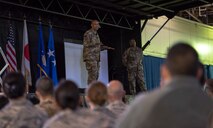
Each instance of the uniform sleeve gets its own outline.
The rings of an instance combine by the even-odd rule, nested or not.
[[[143,52],[141,48],[139,48],[140,58],[140,63],[143,64],[142,61],[143,63]]]
[[[91,42],[92,40],[92,35],[90,33],[86,32],[84,35],[83,43],[84,47],[89,47],[93,46]]]
[[[109,49],[107,48],[109,47],[102,44],[101,45],[101,51]]]
[[[126,66],[127,64],[127,51],[129,50],[126,50],[123,55],[122,58],[123,65]]]
[[[103,43],[101,42],[100,41],[101,51],[106,50],[107,50],[107,49]]]
[[[0,128],[3,128],[7,126],[8,123],[9,125],[10,119],[9,117],[6,117],[2,114],[4,113],[0,113],[1,114],[0,117],[1,118],[0,123]]]

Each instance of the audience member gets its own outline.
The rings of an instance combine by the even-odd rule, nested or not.
[[[3,80],[3,91],[5,94],[9,99],[9,104],[4,107],[0,112],[0,128],[40,128],[44,125],[43,124],[47,118],[47,115],[39,110],[35,107],[34,107],[32,103],[25,98],[26,86],[26,82],[22,74],[21,73],[13,72],[8,74],[7,74],[5,78]]]
[[[79,90],[77,86],[74,82],[70,81],[67,80],[67,81],[60,82],[58,87],[55,93],[55,98],[57,103],[61,109],[61,111],[54,116],[49,120],[46,123],[44,127],[45,128],[112,128],[113,126],[111,122],[107,120],[102,116],[99,113],[93,112],[87,109],[80,108],[79,105],[80,99],[80,95]]]
[[[213,104],[210,98],[204,94],[204,93],[200,88],[200,82],[196,79],[199,67],[199,60],[197,52],[190,46],[184,43],[180,42],[169,49],[165,64],[162,66],[161,75],[165,85],[159,88],[154,91],[142,96],[143,97],[139,96],[129,108],[121,120],[116,127],[123,128],[203,128],[207,127],[207,122],[213,107]]]
[[[49,117],[53,116],[58,110],[58,106],[56,104],[55,100],[53,96],[54,90],[53,83],[51,79],[47,77],[43,77],[39,79],[38,79],[36,83],[36,94],[39,99],[40,102],[38,106],[37,104],[36,107],[38,107],[38,108],[47,112]]]
[[[101,82],[92,82],[89,86],[86,92],[87,99],[90,109],[95,111],[98,112],[99,112],[105,115],[111,119],[115,119],[116,117],[116,115],[111,111],[109,109],[105,107],[108,97],[107,89],[106,85],[105,85]]]
[[[121,82],[117,80],[112,80],[108,85],[108,100],[109,104],[108,104],[107,108],[116,114],[117,117],[119,117],[122,112],[123,114],[123,112],[125,109],[127,105],[122,101],[122,99],[125,95],[125,90],[124,92],[123,86]]]

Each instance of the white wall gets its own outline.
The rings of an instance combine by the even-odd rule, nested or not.
[[[87,88],[87,80],[88,74],[86,69],[85,64],[83,61],[83,45],[72,43],[74,42],[65,42],[64,46],[65,48],[65,65],[66,75],[66,79],[69,79],[74,81],[78,84],[79,88]],[[101,52],[101,60],[100,67],[99,80],[106,84],[109,82],[108,75],[108,57],[107,52],[106,50]]]
[[[176,42],[179,41],[186,41],[190,43],[198,52],[201,59],[203,63],[208,64],[213,64],[213,56],[212,58],[213,52],[213,27],[208,26],[203,24],[192,21],[187,20],[179,17],[174,17],[176,18],[171,19],[152,41],[150,45],[145,49],[144,54],[146,55],[150,55],[158,57],[165,57],[167,52],[168,48]],[[157,19],[153,19],[148,21],[146,26],[142,34],[142,45],[144,45],[155,33],[163,24],[167,19],[166,17],[160,17]],[[142,23],[143,25],[143,20]]]

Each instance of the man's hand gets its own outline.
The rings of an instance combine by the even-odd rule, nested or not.
[[[108,47],[107,45],[107,49],[110,50],[114,50],[116,49],[112,47]]]
[[[105,49],[110,50],[114,50],[116,49],[108,46],[103,45],[102,48]]]

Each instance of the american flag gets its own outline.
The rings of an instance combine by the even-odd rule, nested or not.
[[[10,69],[13,71],[17,71],[17,64],[16,57],[15,42],[15,34],[14,25],[10,23],[9,24],[9,29],[7,42],[6,47],[6,57],[10,66]]]

